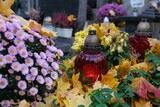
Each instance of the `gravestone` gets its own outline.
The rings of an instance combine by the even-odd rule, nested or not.
[[[60,12],[63,12],[69,14],[73,14],[77,17],[78,21],[77,28],[76,26],[76,31],[77,31],[83,28],[86,20],[87,4],[87,0],[39,0],[39,6],[42,11],[43,11],[45,16],[51,16],[52,18],[53,14]]]

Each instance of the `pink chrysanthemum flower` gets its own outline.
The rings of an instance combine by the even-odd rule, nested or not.
[[[38,53],[34,52],[34,55],[36,59],[41,59],[41,57]]]
[[[14,62],[13,61],[13,56],[9,54],[8,54],[4,56],[4,59],[7,64]]]
[[[28,38],[28,39],[30,42],[34,42],[34,38],[31,34]]]
[[[44,80],[43,76],[39,75],[38,75],[36,79],[39,84],[44,84],[45,81]]]
[[[18,30],[16,33],[17,38],[21,40],[24,40],[25,38],[25,32],[21,30]]]
[[[58,55],[62,57],[64,55],[62,50],[58,49],[57,52]]]
[[[5,36],[8,40],[12,40],[14,37],[14,35],[10,32],[6,31],[8,32],[5,32]]]
[[[52,57],[48,57],[47,60],[49,62],[53,62],[53,58]]]
[[[27,50],[24,44],[22,45],[17,45],[17,50],[20,54],[20,51],[25,50]]]
[[[28,56],[32,57],[33,55],[33,54],[30,50],[28,53]]]
[[[38,75],[38,71],[37,68],[33,67],[31,67],[30,71],[31,75],[36,76]]]
[[[0,25],[0,30],[1,32],[5,32],[7,29],[5,25],[1,24]]]
[[[54,71],[52,71],[51,73],[51,77],[54,81],[55,80],[58,78],[58,73]]]
[[[4,46],[9,45],[7,44],[9,43],[4,40],[2,40],[1,44]]]
[[[51,66],[55,69],[53,70],[58,70],[59,69],[59,65],[55,62],[52,62]]]
[[[1,78],[0,81],[0,89],[2,89],[6,88],[8,84],[8,80],[4,78]]]
[[[2,44],[0,42],[0,51],[2,51],[4,49]]]
[[[25,64],[21,64],[21,70],[23,75],[25,75],[29,73],[29,69],[27,65]]]
[[[33,96],[34,96],[38,93],[38,89],[35,87],[33,87],[29,89],[29,93]]]
[[[37,99],[38,101],[42,101],[42,97],[39,95],[37,95]]]
[[[51,46],[48,45],[47,48],[52,52],[56,52],[57,50],[58,49],[54,46],[53,45]]]
[[[11,68],[16,71],[19,72],[21,69],[21,64],[18,62],[14,62],[11,64]]]
[[[46,59],[47,56],[46,55],[44,52],[40,52],[40,55],[42,59]]]
[[[25,90],[27,87],[27,83],[24,81],[22,80],[18,82],[18,86],[21,90]]]
[[[20,90],[19,93],[20,96],[24,96],[25,95],[25,91]]]
[[[34,35],[38,38],[42,38],[41,34],[40,36],[39,33],[35,32],[34,32],[33,35]]]
[[[45,46],[47,45],[47,43],[46,39],[40,39],[41,44]]]
[[[5,65],[5,63],[4,56],[0,54],[0,67],[4,65]]]
[[[8,49],[8,53],[11,55],[16,55],[17,54],[17,50],[15,46],[11,45]]]
[[[53,80],[49,77],[45,77],[45,81],[47,86],[51,86],[53,84]]]
[[[27,50],[23,49],[23,50],[19,52],[21,57],[23,58],[27,58],[28,57],[28,53]]]
[[[49,50],[45,50],[47,51],[45,52],[48,57],[51,57],[52,55],[52,54]]]
[[[9,74],[13,74],[15,72],[11,69],[8,69]]]
[[[26,76],[26,80],[30,81],[34,81],[35,80],[35,76],[28,74]]]
[[[14,39],[14,44],[17,45],[21,46],[24,45],[24,41],[21,40],[17,38]]]
[[[4,100],[1,102],[1,106],[4,107],[10,107],[11,105],[9,100]]]
[[[48,73],[46,69],[41,69],[41,74],[42,72],[43,76],[46,76]]]
[[[32,58],[29,57],[25,59],[25,64],[30,67],[33,66],[34,63]]]

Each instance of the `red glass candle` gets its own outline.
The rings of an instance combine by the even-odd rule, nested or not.
[[[101,75],[105,75],[107,72],[108,68],[107,59],[105,55],[100,51],[99,42],[97,45],[97,42],[93,41],[92,40],[93,44],[89,42],[86,42],[89,40],[87,39],[85,43],[85,45],[83,51],[80,52],[77,56],[75,62],[75,68],[76,72],[81,71],[83,75],[83,82],[85,82],[89,84],[93,84],[97,79],[101,79]],[[91,40],[90,36],[87,38],[90,38]]]
[[[150,36],[139,36],[135,35],[137,36],[131,37],[129,38],[129,42],[131,46],[131,50],[136,53],[137,56],[139,61],[140,61],[144,60],[145,52],[146,49],[150,49],[150,45],[148,41],[148,37],[152,37]]]

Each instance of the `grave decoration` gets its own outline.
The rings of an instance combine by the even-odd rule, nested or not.
[[[14,1],[15,0],[0,0],[0,72],[0,105],[3,107],[8,107],[16,105],[20,101],[24,99],[31,103],[32,107],[38,101],[44,101],[43,97],[49,96],[50,92],[54,92],[54,88],[52,87],[53,83],[58,77],[62,73],[59,69],[59,57],[63,56],[63,52],[55,47],[54,41],[51,40],[50,37],[54,37],[56,36],[55,32],[49,30],[44,28],[36,22],[32,20],[28,21],[16,15],[12,15],[13,11],[10,8]]]
[[[74,15],[70,14],[72,15],[68,15],[64,13],[56,13],[58,14],[54,14],[52,20],[53,24],[56,28],[57,34],[59,37],[70,38],[72,37],[72,32],[76,25],[77,19]]]

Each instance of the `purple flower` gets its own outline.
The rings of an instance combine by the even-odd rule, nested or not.
[[[2,89],[6,88],[8,84],[8,80],[4,78],[1,78],[0,81],[0,89]]]
[[[25,59],[25,64],[29,67],[33,66],[34,63],[32,58],[29,57]]]
[[[0,51],[2,51],[4,49],[2,44],[0,42]]]
[[[18,86],[21,90],[25,90],[27,87],[27,83],[24,81],[22,80],[18,82]]]
[[[29,69],[27,65],[25,64],[21,64],[21,70],[23,75],[25,75],[29,73]]]
[[[10,101],[8,100],[4,100],[1,102],[1,106],[4,107],[10,107],[11,105],[10,106]]]
[[[14,35],[10,32],[6,31],[8,32],[5,32],[5,36],[8,40],[12,40],[14,37]]]
[[[45,80],[47,86],[51,86],[53,82],[53,81],[50,77],[46,77]]]
[[[38,89],[36,87],[32,87],[31,89],[30,87],[29,93],[33,96],[34,96],[38,93]]]
[[[14,62],[11,64],[11,68],[16,71],[19,72],[21,69],[21,64],[18,62]]]
[[[98,20],[103,21],[104,17],[108,17],[109,19],[109,20],[113,21],[112,20],[119,18],[118,17],[127,15],[127,12],[126,11],[122,6],[115,3],[112,3],[108,4],[103,5],[105,6],[100,7],[96,14]]]
[[[8,53],[12,55],[16,55],[17,54],[17,50],[15,46],[11,45],[8,49]]]
[[[38,75],[38,71],[37,68],[33,67],[31,67],[30,72],[32,76],[37,76]]]
[[[4,59],[7,64],[14,62],[13,61],[13,56],[9,54],[8,54],[4,56]]]
[[[44,80],[43,76],[39,75],[38,75],[36,79],[39,84],[44,84],[45,81]]]
[[[51,62],[53,63],[51,64],[54,69],[54,70],[58,70],[59,69],[59,65],[55,62]]]

